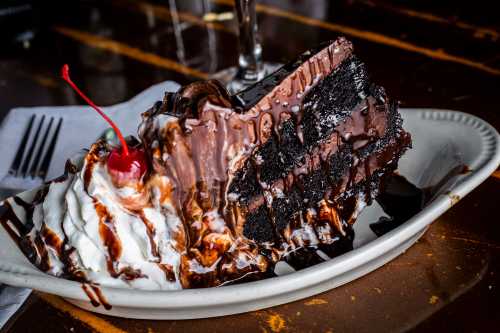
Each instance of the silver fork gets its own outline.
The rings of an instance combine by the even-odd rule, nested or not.
[[[36,115],[32,115],[28,123],[17,152],[8,172],[11,177],[20,178],[20,183],[24,180],[33,180],[37,179],[45,182],[47,174],[54,152],[55,147],[63,121],[63,118],[47,117],[43,115],[40,120]],[[54,125],[57,127],[52,131]],[[49,119],[47,126],[46,119]]]

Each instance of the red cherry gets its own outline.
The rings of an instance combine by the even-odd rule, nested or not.
[[[120,150],[116,149],[112,150],[108,158],[108,167],[114,170],[119,172],[128,173],[132,175],[137,175],[138,177],[133,178],[137,178],[143,175],[147,169],[146,164],[146,157],[144,151],[140,149],[129,148],[129,154],[125,157]]]
[[[115,185],[120,186],[125,185],[131,181],[136,181],[140,179],[147,170],[146,156],[143,150],[135,149],[129,149],[125,140],[121,132],[114,122],[79,89],[69,76],[69,67],[66,63],[61,70],[61,76],[81,97],[109,123],[117,135],[122,145],[122,150],[114,149],[110,154],[108,158],[107,165]]]
[[[146,156],[143,150],[139,149],[129,148],[129,154],[124,157],[123,152],[117,149],[112,150],[108,158],[107,165],[109,172],[115,185],[120,186],[126,185],[128,183],[139,180],[143,176],[147,169],[147,165]]]

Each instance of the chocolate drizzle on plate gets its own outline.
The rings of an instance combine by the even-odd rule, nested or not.
[[[439,194],[440,194],[444,186],[451,180],[457,176],[466,174],[471,171],[467,165],[459,164],[446,173],[436,184],[426,187],[420,188],[411,183],[404,177],[396,173],[388,175],[383,187],[376,200],[380,204],[384,211],[389,217],[382,217],[375,223],[370,224],[370,227],[377,236],[381,236],[401,225],[420,212],[425,206],[429,202]]]
[[[91,303],[94,307],[98,307],[101,305],[107,310],[113,309],[111,305],[110,305],[99,287],[93,284],[87,283],[83,283],[81,286],[83,290],[89,299]]]
[[[370,228],[377,236],[381,236],[399,226],[416,214],[421,211],[425,203],[425,192],[411,183],[402,176],[397,174],[393,174],[388,176],[383,188],[378,196],[376,200],[380,204],[384,211],[390,217],[382,217],[375,223],[370,224]]]
[[[23,222],[19,218],[14,211],[10,203],[6,201],[0,206],[0,221],[5,229],[8,233],[11,238],[19,245],[20,240],[21,242],[21,237],[25,235],[29,230]]]

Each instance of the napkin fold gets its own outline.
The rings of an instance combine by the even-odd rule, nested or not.
[[[47,179],[52,179],[63,173],[66,159],[72,156],[83,148],[88,148],[109,126],[97,113],[88,106],[62,106],[58,107],[23,107],[11,109],[0,126],[0,152],[3,156],[0,160],[0,188],[5,181],[10,184],[10,180],[6,176],[20,144],[30,118],[34,114],[38,117],[45,115],[47,124],[51,117],[63,119],[62,125],[48,172]],[[141,119],[141,114],[148,109],[157,101],[163,99],[165,91],[177,91],[180,85],[172,81],[166,81],[152,86],[130,100],[126,102],[102,108],[105,113],[116,123],[125,136],[130,135],[137,135],[137,128]],[[28,147],[33,138],[29,138]],[[32,136],[35,131],[32,129]]]
[[[13,287],[5,285],[0,285],[0,330],[5,325],[12,315],[14,315],[19,308],[25,301],[31,293],[31,289]]]

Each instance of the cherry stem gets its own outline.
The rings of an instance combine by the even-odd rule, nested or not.
[[[108,122],[115,132],[119,139],[122,145],[122,152],[123,156],[128,156],[129,152],[127,144],[121,132],[114,122],[94,103],[80,90],[70,78],[69,73],[69,66],[66,64],[64,64],[61,70],[61,75],[64,80],[95,110]]]

